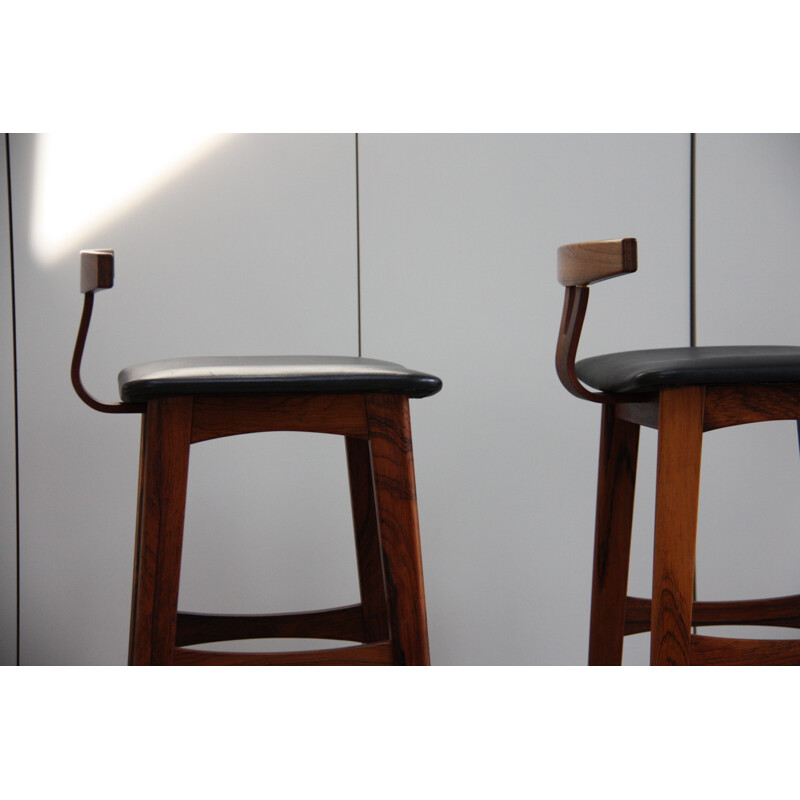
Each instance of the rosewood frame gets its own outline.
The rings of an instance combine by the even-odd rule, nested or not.
[[[726,602],[696,602],[692,601],[702,440],[703,433],[735,425],[774,420],[800,420],[800,386],[794,384],[703,386],[672,388],[645,395],[617,395],[592,392],[579,382],[575,373],[575,359],[588,300],[589,284],[636,270],[636,240],[626,239],[568,245],[559,249],[558,280],[567,287],[556,358],[557,374],[568,391],[579,397],[603,404],[598,480],[589,651],[589,665],[620,665],[624,636],[651,630],[651,665],[762,664],[800,664],[800,640],[753,640],[694,635],[691,628],[718,625],[765,625],[800,629],[800,596]],[[658,429],[658,447],[652,600],[629,596],[627,590],[631,534],[640,425]]]
[[[143,404],[98,402],[82,386],[79,369],[92,311],[93,292],[113,285],[113,251],[83,251],[81,288],[86,298],[72,365],[72,380],[79,397],[92,408],[106,413],[142,413],[141,452],[128,664],[136,665],[426,665],[430,663],[408,397],[394,393],[265,395],[241,397],[173,396],[154,398]],[[291,614],[247,615],[196,614],[177,611],[190,445],[225,436],[276,430],[330,433],[344,437],[349,477],[361,602],[351,606]],[[333,649],[270,653],[247,653],[200,650],[190,646],[219,641],[273,637],[339,640],[358,643]]]

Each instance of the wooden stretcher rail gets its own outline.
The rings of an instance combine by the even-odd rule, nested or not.
[[[277,653],[251,653],[217,652],[178,648],[174,649],[173,662],[176,666],[184,665],[211,666],[216,665],[239,666],[281,665],[292,666],[327,666],[390,665],[392,661],[392,650],[389,641],[371,644],[321,650],[283,652]]]
[[[784,597],[737,601],[699,601],[694,603],[692,609],[692,627],[724,625],[755,625],[794,628],[800,628],[800,594]],[[650,630],[651,600],[643,598],[627,597],[626,612],[625,636]]]
[[[722,665],[745,666],[768,665],[783,666],[800,665],[800,640],[764,640],[742,639],[702,636],[692,636],[690,640],[690,665],[707,666]]]
[[[177,618],[176,643],[178,647],[209,642],[267,638],[319,638],[360,642],[365,641],[364,625],[361,604],[317,611],[264,615],[232,615],[200,614],[179,612]]]

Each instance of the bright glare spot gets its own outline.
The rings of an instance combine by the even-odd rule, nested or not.
[[[51,264],[70,251],[84,247],[104,247],[102,243],[87,244],[87,236],[107,224],[191,165],[219,146],[229,135],[159,132],[153,133],[65,133],[37,135],[32,204],[31,246],[34,253],[44,264]]]

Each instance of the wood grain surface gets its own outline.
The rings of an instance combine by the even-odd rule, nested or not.
[[[304,395],[286,395],[211,397],[199,396],[195,398],[192,434],[192,443],[233,435],[266,431],[297,431],[327,433],[365,438],[367,431],[364,394]]]
[[[346,450],[360,594],[363,617],[364,638],[358,640],[365,642],[383,641],[389,639],[389,625],[386,592],[381,553],[381,541],[378,523],[371,454],[369,441],[352,437],[346,437]]]
[[[383,555],[383,561],[394,664],[425,665],[430,664],[426,611],[408,399],[404,396],[393,394],[368,394],[366,398],[378,518]]]
[[[694,601],[692,611],[692,627],[734,625],[747,625],[800,628],[800,595],[782,597],[727,601]],[[651,620],[651,600],[647,598],[628,597],[626,603],[626,635],[638,633],[650,630]]]
[[[558,281],[565,286],[586,286],[624,274],[637,271],[637,241],[632,238],[625,238],[569,244],[559,248],[557,254],[557,271]]]
[[[133,664],[429,664],[429,653],[409,414],[407,397],[390,393],[371,395],[345,395],[206,398],[175,397],[151,399],[144,415],[129,662]],[[345,434],[347,460],[362,604],[310,612],[256,615],[178,613],[177,604],[190,443],[211,438],[263,430],[305,430]],[[366,643],[352,647],[282,653],[237,653],[186,649],[204,642],[275,637],[335,639]]]
[[[717,665],[740,666],[787,666],[800,665],[800,640],[767,640],[745,639],[699,636],[691,636],[690,664],[709,666]]]
[[[706,386],[706,400],[704,430],[709,431],[736,425],[767,421],[800,419],[800,385],[769,384],[746,385]]]
[[[136,542],[137,554],[135,570],[137,580],[136,599],[133,614],[133,636],[130,657],[133,664],[170,664],[175,643],[175,634],[183,529],[188,474],[192,403],[191,396],[151,400],[143,420],[144,432],[140,519]]]
[[[98,250],[85,250],[80,252],[80,291],[85,294],[113,287],[114,277],[114,251],[110,249],[100,249]]]
[[[589,665],[620,665],[622,660],[629,561],[640,426],[618,419],[614,404],[604,404],[603,409],[599,463],[589,649]]]
[[[685,665],[689,663],[689,642],[691,620],[702,439],[704,392],[703,387],[686,387],[663,391],[660,396],[653,581],[651,625],[651,665]]]

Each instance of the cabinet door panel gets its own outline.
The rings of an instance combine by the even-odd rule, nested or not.
[[[586,662],[600,408],[569,396],[557,381],[553,361],[564,290],[556,283],[556,248],[567,242],[633,236],[639,239],[640,273],[593,287],[582,355],[633,347],[689,344],[689,135],[365,135],[360,137],[362,318],[364,355],[396,360],[441,376],[445,385],[440,395],[411,404],[433,662],[445,664],[578,664]],[[638,593],[649,595],[653,520],[654,440],[643,436],[631,586]],[[647,646],[631,639],[631,661],[647,660]]]
[[[800,134],[702,134],[697,136],[697,344],[800,344],[800,228]],[[800,463],[796,425],[791,421],[722,430],[705,437],[698,545],[698,591],[701,599],[727,599],[794,594],[800,591],[800,572],[797,567],[800,508]],[[741,628],[725,630],[725,634],[772,638],[797,636],[789,630]]]
[[[63,138],[15,135],[11,141],[18,285],[21,466],[21,657],[26,664],[115,664],[126,660],[136,498],[139,418],[101,415],[80,404],[69,383],[69,363],[82,301],[78,291],[78,249],[113,246],[117,254],[115,289],[99,294],[85,358],[84,383],[101,398],[115,399],[117,371],[130,363],[182,355],[357,353],[357,300],[354,143],[352,135],[249,135],[222,137],[169,162],[159,137],[101,137],[65,142]],[[351,603],[357,591],[343,444],[270,435],[199,445],[191,460],[185,556],[180,605],[187,610],[231,612],[310,605],[326,594],[333,605]],[[165,170],[124,188],[119,160],[138,160],[142,151],[153,155],[142,163]],[[56,227],[58,197],[75,228]],[[85,184],[108,194],[107,206],[83,191]],[[86,204],[73,213],[68,203]]]

